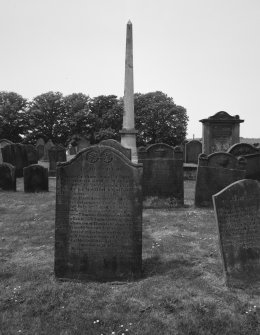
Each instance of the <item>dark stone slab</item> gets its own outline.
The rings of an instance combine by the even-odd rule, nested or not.
[[[96,145],[81,151],[71,160],[65,163],[58,163],[57,168],[56,213],[55,228],[55,273],[57,277],[62,278],[101,280],[112,280],[129,279],[137,277],[141,274],[142,256],[142,191],[141,187],[142,173],[142,165],[134,164],[114,148]]]
[[[38,156],[38,160],[42,160],[44,157],[44,152],[45,142],[43,138],[39,138],[36,143],[36,148]]]
[[[199,163],[197,173],[196,183],[195,190],[195,206],[202,207],[209,207],[213,205],[212,200],[212,195],[215,194],[227,186],[236,181],[245,178],[246,171],[245,170],[245,165],[246,163],[244,158],[237,159],[233,155],[223,152],[217,152],[219,153],[214,153],[208,156],[202,153],[199,157]]]
[[[43,166],[36,164],[34,164],[24,168],[23,172],[24,178],[24,191],[27,192],[40,192],[47,191],[49,190],[48,181],[48,169],[43,167]]]
[[[117,150],[123,154],[130,160],[131,160],[131,149],[126,148],[121,145],[121,143],[120,143],[115,140],[111,139],[106,139],[108,140],[102,140],[99,144],[99,145],[103,145],[107,146],[112,147]]]
[[[199,156],[202,152],[202,144],[200,141],[196,140],[191,140],[185,144],[185,163],[191,163],[198,164],[198,158]]]
[[[42,160],[47,161],[49,161],[49,150],[53,147],[55,146],[51,139],[50,138],[44,146],[44,155],[42,159]]]
[[[22,177],[23,175],[23,168],[27,166],[28,166],[28,161],[26,147],[25,145],[18,143],[14,144],[9,144],[2,148],[2,154],[3,162],[9,163],[15,167],[15,171],[16,177]]]
[[[25,145],[25,146],[27,154],[27,158],[28,162],[29,165],[33,164],[37,164],[38,162],[38,155],[37,150],[35,146],[31,144],[29,144]]]
[[[158,143],[147,147],[145,156],[142,160],[143,166],[143,194],[145,198],[149,197],[168,198],[171,203],[175,203],[177,205],[183,205],[184,200],[183,167],[183,154],[179,146],[174,148],[166,144]],[[146,207],[152,207],[152,203],[148,200]]]
[[[16,191],[16,185],[15,168],[14,166],[8,163],[3,163],[1,164],[0,165],[0,190],[5,190]]]
[[[219,241],[223,262],[227,285],[242,288],[248,288],[256,285],[259,289],[260,281],[260,190],[260,184],[256,181],[247,179],[238,181],[230,185],[220,192],[214,195],[213,198],[215,213],[219,234]]]
[[[60,145],[56,145],[49,150],[49,155],[48,153],[49,159],[49,175],[51,176],[55,176],[56,174],[56,168],[57,162],[66,162],[66,149],[62,146]]]

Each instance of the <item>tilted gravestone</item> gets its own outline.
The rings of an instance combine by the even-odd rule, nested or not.
[[[1,164],[0,165],[0,190],[7,190],[16,191],[16,185],[15,168],[14,166],[8,163],[3,163]]]
[[[49,161],[49,150],[53,147],[55,146],[51,139],[50,138],[44,146],[44,155],[42,159],[44,161]]]
[[[166,207],[167,202],[158,202],[152,197],[159,198],[164,198],[169,200],[169,204],[183,205],[184,201],[183,165],[183,151],[178,147],[174,148],[164,143],[159,143],[148,146],[142,160],[143,166],[143,194],[146,199],[146,207]]]
[[[26,144],[25,147],[26,148],[28,164],[30,165],[33,164],[37,164],[38,162],[38,155],[37,150],[35,146],[31,144]]]
[[[214,195],[213,198],[215,213],[219,234],[219,241],[227,284],[230,286],[245,288],[256,285],[259,287],[260,283],[260,183],[254,180],[246,179],[235,182],[220,192]]]
[[[37,152],[38,156],[38,160],[42,160],[44,157],[44,152],[45,142],[43,138],[39,138],[36,143],[36,147],[35,145]]]
[[[130,279],[141,275],[142,257],[142,191],[141,187],[142,171],[142,165],[134,164],[114,148],[96,145],[81,151],[72,159],[65,163],[58,163],[57,168],[55,238],[55,273],[57,277],[64,278],[109,280],[120,279]]]
[[[24,168],[23,172],[24,178],[24,191],[27,192],[40,192],[47,191],[49,190],[48,179],[48,169],[43,167],[43,166],[36,164],[32,164],[34,165],[28,165],[30,166]]]
[[[131,160],[131,149],[126,148],[121,145],[121,143],[120,143],[115,140],[111,139],[106,139],[108,140],[102,140],[99,144],[99,145],[103,145],[107,146],[112,147],[117,150],[123,154],[130,160]]]
[[[56,168],[57,162],[66,162],[66,151],[64,147],[60,145],[55,145],[57,146],[53,146],[49,151],[49,155],[48,153],[49,159],[49,175],[51,176],[55,176],[56,174]]]
[[[14,144],[9,144],[2,148],[2,154],[3,162],[9,163],[13,165],[15,168],[16,177],[22,177],[23,175],[23,168],[27,166],[28,166],[28,161],[26,147],[25,145],[18,143]]]
[[[218,152],[210,155],[201,154],[199,157],[199,162],[197,172],[196,184],[195,189],[195,206],[202,207],[208,207],[212,206],[212,195],[215,194],[227,186],[236,181],[245,178],[245,165],[246,163],[244,158],[236,158],[232,155],[228,153],[222,152]]]
[[[237,157],[241,156],[245,158],[246,160],[246,178],[260,180],[260,150],[254,146],[247,143],[238,143],[229,148],[227,152]]]
[[[198,158],[199,156],[202,152],[202,144],[200,141],[196,140],[192,140],[190,141],[185,143],[185,163],[191,163],[198,164]]]

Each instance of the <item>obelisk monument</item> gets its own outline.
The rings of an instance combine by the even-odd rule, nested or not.
[[[125,68],[125,75],[124,98],[123,129],[120,131],[121,135],[121,144],[126,148],[131,149],[132,157],[132,162],[137,163],[138,161],[136,143],[136,135],[137,131],[135,130],[134,111],[134,93],[133,70],[133,47],[132,28],[132,24],[129,20],[127,24],[126,35],[126,45]]]

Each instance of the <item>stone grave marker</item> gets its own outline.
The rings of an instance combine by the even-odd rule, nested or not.
[[[215,214],[219,235],[219,240],[227,285],[242,288],[248,288],[255,285],[259,287],[260,283],[260,183],[254,180],[246,179],[235,182],[213,196]]]
[[[24,191],[27,192],[40,192],[47,191],[49,190],[48,181],[48,169],[43,167],[43,166],[36,164],[32,164],[34,165],[28,165],[30,166],[24,168],[23,172],[24,178]]]
[[[0,139],[0,148],[6,147],[4,146],[11,144],[15,144],[11,141],[6,139]]]
[[[44,155],[42,159],[44,161],[49,161],[49,151],[53,146],[54,148],[54,145],[51,139],[50,138],[44,146]]]
[[[184,193],[183,170],[183,153],[179,146],[174,148],[164,143],[159,143],[148,146],[142,160],[143,166],[143,195],[146,200],[145,203],[145,207],[168,207],[169,204],[182,206],[184,202]],[[166,200],[163,202],[157,200],[161,198]]]
[[[23,175],[23,168],[27,166],[28,166],[28,161],[26,147],[25,145],[18,143],[14,143],[16,144],[9,144],[5,146],[0,150],[2,150],[2,154],[3,162],[9,163],[15,167],[16,178],[17,177],[22,177]]]
[[[77,144],[77,152],[90,146],[90,141],[87,139],[83,137],[81,138],[80,139]]]
[[[55,239],[55,273],[57,277],[63,278],[99,280],[103,281],[108,280],[130,279],[140,276],[142,263],[142,191],[141,187],[142,173],[142,165],[134,164],[118,151],[110,147],[96,145],[81,151],[71,161],[57,164]]]
[[[237,158],[232,155],[228,153],[222,152],[218,152],[210,155],[201,154],[199,157],[199,162],[197,172],[196,184],[195,189],[195,206],[202,207],[208,207],[212,206],[212,195],[215,194],[227,186],[236,181],[245,178],[245,168],[246,162],[244,158]]]
[[[48,153],[50,165],[49,166],[49,175],[51,176],[55,176],[56,174],[56,168],[57,162],[66,162],[66,150],[63,146],[59,145],[55,145],[57,146],[53,146],[49,151],[49,155]]]
[[[190,141],[185,143],[185,163],[191,163],[198,164],[198,158],[199,156],[202,152],[202,144],[200,141],[196,140],[192,140]]]
[[[8,163],[3,163],[1,164],[0,165],[0,190],[5,190],[16,191],[16,185],[15,168],[14,166]]]
[[[113,139],[108,139],[106,140],[102,140],[99,144],[99,145],[103,145],[107,146],[112,147],[117,150],[123,154],[130,160],[131,160],[131,149],[126,148],[121,145],[122,144]]]
[[[233,145],[226,151],[229,153],[235,156],[236,157],[243,156],[251,154],[255,154],[260,153],[260,150],[256,147],[250,144],[246,143],[237,143]]]
[[[38,160],[42,160],[44,157],[44,152],[45,142],[43,138],[39,138],[36,143],[36,148],[38,155]]]
[[[30,165],[33,164],[37,164],[38,162],[38,155],[37,150],[35,146],[31,144],[26,144],[25,147],[26,148],[28,164]]]
[[[145,159],[146,155],[146,148],[144,146],[140,146],[140,148],[139,146],[137,150],[138,158],[138,163],[143,163],[143,159]]]

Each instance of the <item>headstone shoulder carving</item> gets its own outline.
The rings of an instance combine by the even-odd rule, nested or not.
[[[113,139],[109,139],[105,140],[102,140],[99,144],[99,145],[103,145],[115,148],[117,150],[123,154],[129,159],[131,160],[131,149],[123,147],[120,143]]]
[[[43,167],[43,166],[37,164],[33,164],[26,167],[25,167],[23,171],[24,179],[24,191],[27,192],[42,192],[47,191],[49,190],[48,179],[48,169]]]
[[[130,279],[139,276],[141,272],[142,238],[142,189],[141,185],[142,175],[142,165],[134,164],[126,157],[118,151],[111,147],[95,145],[83,150],[68,162],[58,163],[57,167],[55,237],[55,273],[56,277],[87,280],[111,280]]]
[[[0,166],[0,190],[16,191],[16,184],[15,167],[12,165],[8,163],[1,163]]]
[[[235,182],[213,196],[214,207],[219,236],[219,240],[226,280],[227,284],[234,287],[247,288],[256,284],[259,286],[260,282],[260,186],[259,182],[252,180],[246,179]]]
[[[260,150],[254,146],[250,144],[246,143],[237,143],[235,144],[229,148],[227,152],[235,156],[235,157],[248,155],[249,154],[253,154],[260,153]]]

